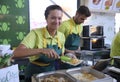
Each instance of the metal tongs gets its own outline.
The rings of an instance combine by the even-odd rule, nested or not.
[[[99,71],[101,71],[105,69],[109,64],[112,59],[113,58],[109,58],[107,59],[102,59],[97,62],[94,66],[93,68]]]

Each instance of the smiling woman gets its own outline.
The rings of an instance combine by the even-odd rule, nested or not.
[[[46,7],[44,14],[47,25],[43,27],[32,30],[28,33],[26,37],[24,37],[24,38],[18,46],[14,51],[13,54],[14,54],[13,58],[18,58],[29,57],[29,61],[30,61],[25,70],[25,82],[31,82],[31,78],[33,75],[34,74],[45,72],[52,71],[59,69],[60,68],[56,66],[59,64],[57,59],[58,59],[59,56],[64,55],[64,47],[65,39],[64,34],[58,31],[57,30],[62,22],[63,10],[59,5],[48,5],[50,6]]]
[[[73,16],[75,12],[75,11],[77,8],[77,0],[69,0],[71,1],[63,0],[58,0],[60,1],[56,0],[43,0],[42,2],[39,0],[30,0],[30,9],[29,7],[30,11],[30,29],[33,29],[41,27],[46,25],[46,20],[45,22],[44,14],[45,8],[49,5],[53,4],[57,4],[61,6],[65,12],[64,12],[63,16],[63,20],[69,19],[68,18]],[[72,7],[71,5],[72,3]]]

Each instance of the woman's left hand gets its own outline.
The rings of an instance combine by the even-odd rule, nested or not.
[[[66,53],[65,55],[71,58],[77,58],[75,54],[71,53]]]

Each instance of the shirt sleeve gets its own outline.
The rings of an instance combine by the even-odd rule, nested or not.
[[[32,32],[31,30],[29,34],[28,32],[28,35],[23,39],[24,40],[20,43],[23,44],[28,48],[34,48],[35,47],[36,39],[36,35],[34,31],[32,29]]]
[[[120,32],[116,34],[112,42],[111,49],[110,57],[111,55],[111,57],[116,56],[120,56],[120,45],[119,47],[120,43]]]

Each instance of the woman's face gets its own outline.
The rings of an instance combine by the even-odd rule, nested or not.
[[[57,27],[61,26],[60,25],[62,21],[63,12],[59,10],[55,9],[56,10],[51,10],[46,20],[47,22],[48,29],[49,28],[54,30],[59,28]]]

